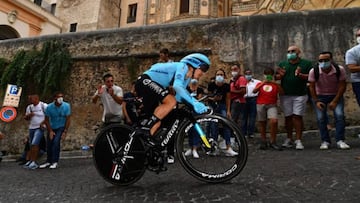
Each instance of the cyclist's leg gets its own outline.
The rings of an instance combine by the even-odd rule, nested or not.
[[[150,79],[150,77],[146,75],[142,75],[138,80],[135,85],[136,91],[140,97],[143,97],[144,112],[148,115],[152,115],[150,119],[145,123],[144,122],[144,126],[150,129],[150,134],[153,135],[160,126],[161,122],[160,121],[174,108],[176,104],[176,100],[174,96],[170,94],[168,90],[164,88],[156,82]]]
[[[169,114],[172,109],[176,106],[176,100],[174,96],[169,94],[163,99],[161,104],[156,108],[153,115],[157,117],[160,120],[154,124],[151,128],[150,130],[150,134],[153,135],[161,125],[161,121],[165,116]]]

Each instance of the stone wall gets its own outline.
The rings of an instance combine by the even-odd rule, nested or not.
[[[55,39],[64,41],[68,46],[74,61],[71,77],[68,79],[69,85],[65,92],[65,99],[72,104],[72,122],[69,132],[70,137],[65,142],[63,146],[66,150],[77,149],[83,144],[87,144],[92,141],[95,135],[92,128],[101,118],[101,106],[92,104],[90,100],[95,91],[95,87],[101,82],[102,72],[109,71],[115,75],[115,82],[125,90],[129,90],[129,84],[135,75],[129,74],[128,69],[135,67],[137,74],[146,69],[157,60],[160,48],[165,47],[169,48],[173,59],[177,60],[189,53],[196,51],[204,52],[208,54],[212,62],[212,69],[200,83],[205,86],[217,68],[225,68],[230,76],[230,64],[235,62],[241,63],[243,67],[252,69],[257,78],[262,78],[262,71],[264,67],[275,67],[277,63],[285,58],[287,47],[291,44],[297,44],[302,50],[302,57],[315,61],[320,51],[329,50],[334,53],[334,60],[343,65],[345,51],[355,44],[354,31],[359,25],[356,20],[360,18],[360,8],[349,9],[327,10],[297,13],[275,14],[264,16],[234,17],[193,22],[130,28],[114,29],[80,33],[71,33],[33,38],[0,41],[0,56],[9,59],[20,49],[30,49],[40,47],[44,41]],[[20,139],[27,134],[27,125],[21,118],[25,110],[19,110],[18,118],[10,124],[1,123],[3,130],[8,134],[7,139],[3,141],[3,148],[18,152],[22,150]],[[346,96],[346,118],[348,123],[352,125],[359,125],[359,110],[349,84]],[[305,129],[316,129],[315,114],[309,107],[305,122]],[[280,121],[280,130],[284,124]]]

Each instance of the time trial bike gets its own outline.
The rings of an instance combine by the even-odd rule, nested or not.
[[[160,141],[155,142],[147,136],[139,132],[136,128],[126,125],[118,123],[111,124],[103,128],[97,136],[94,143],[93,158],[95,166],[99,174],[107,181],[112,184],[120,186],[124,186],[132,184],[139,180],[144,174],[146,169],[158,173],[166,171],[165,156],[166,158],[166,147],[170,139],[175,139],[175,147],[177,159],[186,171],[194,177],[202,181],[210,183],[219,183],[228,181],[237,176],[243,169],[247,161],[248,153],[248,145],[237,124],[225,117],[215,114],[207,114],[195,115],[191,107],[187,105],[182,105],[184,106],[173,109],[166,118],[162,120],[161,128],[159,129]],[[231,146],[236,153],[231,155],[227,154],[225,149]],[[197,148],[198,156],[192,156],[190,152],[193,147]],[[231,135],[227,142],[223,138],[226,132]]]

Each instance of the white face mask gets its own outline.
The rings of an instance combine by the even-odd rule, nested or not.
[[[63,102],[63,97],[58,97],[60,98],[56,98],[58,99],[56,100],[58,104],[62,104]]]
[[[360,36],[356,38],[358,44],[360,44]]]
[[[231,75],[234,77],[238,76],[238,72],[237,71],[233,71],[232,70]]]

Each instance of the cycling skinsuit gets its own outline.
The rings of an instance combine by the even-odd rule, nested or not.
[[[153,114],[155,109],[163,100],[169,93],[168,87],[172,85],[176,93],[176,99],[179,103],[185,101],[193,105],[194,100],[186,89],[191,79],[192,78],[185,78],[188,71],[188,68],[186,64],[181,62],[173,62],[171,63],[158,63],[151,66],[149,70],[145,71],[144,74],[139,77],[135,85],[136,93],[137,91],[138,96],[143,97],[144,110],[145,114],[149,115]]]

